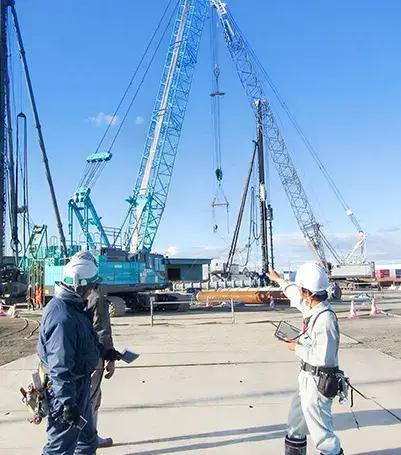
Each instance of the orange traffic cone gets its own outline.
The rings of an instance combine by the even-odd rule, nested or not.
[[[374,298],[372,298],[371,301],[371,307],[370,316],[376,316],[380,314],[378,310],[376,302]]]
[[[354,299],[352,299],[351,302],[350,313],[348,317],[349,319],[353,319],[358,318],[358,316],[355,308]]]

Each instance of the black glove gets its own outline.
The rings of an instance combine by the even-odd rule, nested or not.
[[[122,354],[118,351],[114,349],[109,349],[105,354],[104,356],[104,360],[108,361],[112,361],[121,360],[122,356]]]
[[[79,424],[80,418],[80,412],[78,406],[76,405],[68,406],[70,405],[65,405],[63,408],[63,418],[66,422],[75,426]]]

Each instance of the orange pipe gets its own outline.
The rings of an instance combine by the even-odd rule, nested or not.
[[[250,288],[246,289],[230,289],[208,290],[200,291],[197,295],[196,299],[199,301],[219,301],[230,300],[239,301],[248,304],[269,304],[272,297],[276,302],[289,303],[288,299],[280,289],[274,288]]]

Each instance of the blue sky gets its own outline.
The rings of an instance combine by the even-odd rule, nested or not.
[[[401,3],[397,0],[386,0],[380,7],[375,0],[300,1],[290,0],[230,0],[227,5],[299,123],[371,239],[370,257],[377,260],[401,257],[400,214],[398,207],[401,131],[401,42],[400,35]],[[77,185],[88,155],[94,152],[105,127],[101,119],[112,113],[168,1],[154,0],[151,7],[145,2],[126,0],[115,2],[101,0],[37,2],[17,0],[17,7],[59,202],[66,228],[67,201]],[[207,22],[204,33],[167,206],[153,249],[162,252],[168,250],[178,255],[212,256],[225,254],[230,240],[223,211],[217,212],[220,234],[213,234],[211,204],[215,189],[209,94],[211,90],[209,43],[209,27]],[[132,192],[163,64],[166,41],[140,94],[114,150],[114,157],[93,191],[93,200],[106,225],[119,227],[126,209],[125,198]],[[245,179],[255,133],[254,122],[234,69],[221,40],[221,89],[227,93],[222,105],[222,127],[224,190],[231,204],[230,219],[232,233]],[[319,220],[336,244],[345,249],[351,246],[355,231],[273,97],[271,101],[283,122],[282,132]],[[275,214],[276,249],[279,263],[299,262],[310,257],[275,171],[271,165],[271,193]],[[34,131],[30,130],[31,214],[36,223],[47,223],[54,233],[53,217]],[[30,115],[25,97],[21,104]]]

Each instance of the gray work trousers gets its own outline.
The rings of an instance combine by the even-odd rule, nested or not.
[[[341,448],[340,439],[333,433],[332,399],[327,398],[320,394],[317,388],[317,378],[309,373],[301,371],[298,378],[299,386],[298,392],[294,397],[289,414],[288,427],[288,436],[296,438],[303,438],[309,433],[318,451],[324,455],[339,455]]]
[[[95,427],[97,427],[97,421],[98,411],[100,407],[102,394],[101,391],[101,384],[103,376],[104,370],[104,360],[100,359],[96,369],[91,377],[91,384],[90,391],[91,403],[92,411],[94,419]]]

